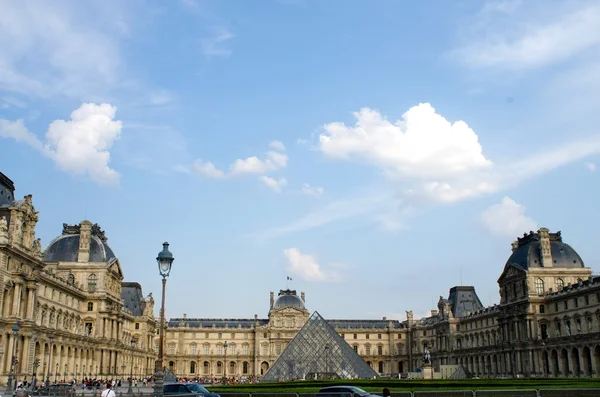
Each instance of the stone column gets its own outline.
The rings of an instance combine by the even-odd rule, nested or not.
[[[12,304],[11,315],[14,316],[19,316],[20,303],[21,299],[21,295],[22,285],[20,284],[15,284],[13,289]]]

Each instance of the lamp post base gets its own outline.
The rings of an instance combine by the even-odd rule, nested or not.
[[[128,388],[127,390],[127,394],[132,396],[133,392],[132,377],[131,379],[130,377],[129,384]]]
[[[154,392],[154,396],[157,397],[163,397],[164,374],[161,368],[155,373],[154,378],[154,387],[153,385]]]

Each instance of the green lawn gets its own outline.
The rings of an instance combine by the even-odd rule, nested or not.
[[[598,378],[593,379],[585,378],[534,378],[530,379],[487,379],[441,380],[409,380],[387,379],[368,380],[298,381],[249,384],[235,385],[215,385],[210,387],[211,391],[223,393],[280,393],[284,392],[293,393],[314,393],[322,387],[339,384],[356,386],[368,391],[380,393],[385,386],[392,391],[437,390],[471,390],[494,389],[544,389],[567,388],[600,388],[600,382]]]

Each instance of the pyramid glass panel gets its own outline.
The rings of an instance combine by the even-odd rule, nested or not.
[[[285,381],[299,379],[364,379],[378,377],[378,375],[353,349],[318,312],[314,312],[302,328],[264,376],[261,381]]]

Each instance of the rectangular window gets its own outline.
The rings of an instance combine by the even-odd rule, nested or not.
[[[139,323],[135,323],[135,329],[138,330],[139,330],[140,326],[140,324]]]
[[[205,355],[209,355],[210,353],[210,347],[207,343],[206,345],[203,345],[203,354]]]
[[[383,348],[380,344],[378,347],[378,355],[382,355],[383,353]]]
[[[169,345],[169,353],[170,355],[174,355],[175,353],[175,346],[173,345]]]
[[[235,339],[235,334],[233,333],[231,333],[230,337],[232,338],[230,339]]]
[[[217,354],[219,355],[223,355],[223,347],[222,345],[218,345],[217,348]]]
[[[209,333],[205,333],[205,339],[209,339],[210,335],[209,337]]]
[[[382,339],[382,334],[378,334],[378,339]]]
[[[564,306],[564,310],[568,310],[568,300],[565,300],[563,306]]]
[[[540,305],[539,308],[539,312],[543,314],[544,312],[545,314],[545,307],[544,305]]]
[[[92,302],[88,302],[88,305],[87,310],[89,311],[93,311],[93,304]]]
[[[86,334],[88,335],[92,335],[92,331],[93,325],[91,322],[87,322],[86,324],[85,322],[85,326]]]
[[[218,333],[218,339],[222,339],[222,333]]]
[[[572,300],[574,300],[574,307],[577,308],[578,306],[578,297],[576,297]]]
[[[559,310],[558,302],[555,302],[555,312],[558,312]]]
[[[370,335],[368,334],[366,334],[366,339],[370,339]]]
[[[196,345],[194,344],[192,345],[191,346],[191,354],[194,355],[196,354]]]
[[[248,334],[246,333],[244,333],[244,339],[248,339]]]
[[[585,305],[589,305],[590,304],[589,299],[589,295],[585,295]]]
[[[341,338],[344,339],[345,338],[345,334],[340,334]]]
[[[243,345],[243,355],[248,355],[249,353],[249,346],[247,345]]]
[[[275,347],[275,353],[276,355],[280,355],[281,353],[281,344],[279,343],[277,343]]]
[[[356,353],[358,353],[358,346],[356,345],[354,345],[353,348]]]
[[[353,334],[353,339],[357,339],[357,334]]]

